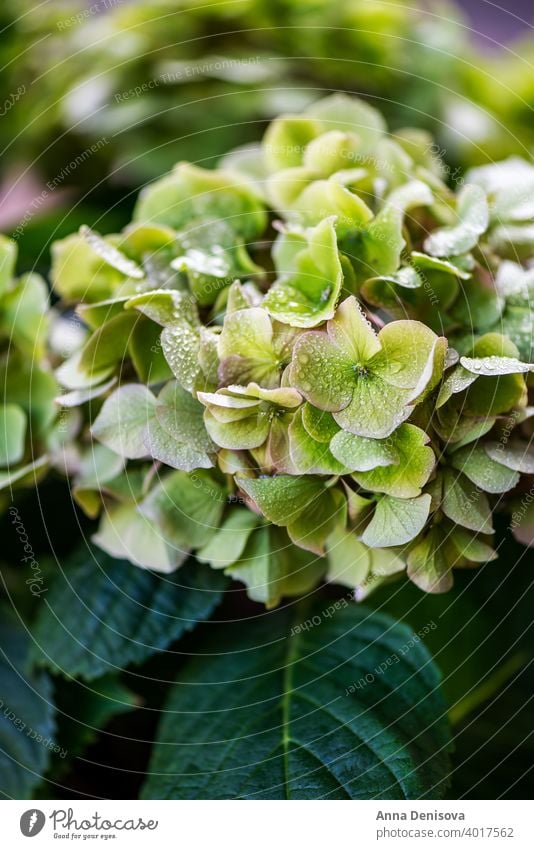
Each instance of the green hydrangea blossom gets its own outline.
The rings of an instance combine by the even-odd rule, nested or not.
[[[528,312],[532,281],[524,228],[534,222],[534,205],[507,190],[509,174],[530,175],[530,166],[505,163],[473,171],[471,180],[454,195],[439,178],[440,168],[425,159],[425,141],[414,134],[409,145],[391,137],[380,114],[353,98],[337,95],[273,122],[257,152],[228,157],[220,170],[206,171],[185,164],[144,192],[134,214],[136,223],[120,234],[102,237],[85,229],[56,246],[53,281],[65,304],[75,301],[88,331],[86,342],[56,370],[69,404],[81,406],[99,448],[96,465],[85,462],[74,480],[75,497],[91,516],[103,515],[95,540],[113,554],[130,557],[137,565],[169,571],[178,567],[190,553],[248,585],[251,597],[273,607],[286,595],[305,593],[323,578],[350,586],[358,598],[405,573],[423,590],[442,593],[452,585],[452,568],[492,560],[493,509],[511,509],[522,475],[534,473],[530,442],[531,324]],[[17,428],[17,413],[9,408],[5,414]]]
[[[327,325],[326,333],[315,331],[301,335],[295,346],[290,375],[291,382],[308,401],[320,409],[332,412],[335,420],[343,429],[357,435],[375,438],[387,437],[410,415],[415,405],[440,375],[443,365],[446,343],[425,326],[417,322],[403,321],[389,323],[377,334],[365,318],[355,299],[351,297],[340,305],[334,317]]]

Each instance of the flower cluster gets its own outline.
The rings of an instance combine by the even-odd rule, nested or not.
[[[534,256],[534,167],[515,159],[471,171],[456,195],[442,181],[443,167],[418,134],[389,134],[380,113],[356,99],[335,94],[297,114],[281,116],[270,125],[260,146],[231,152],[214,172],[185,163],[141,193],[132,224],[119,234],[103,237],[87,228],[53,246],[52,281],[66,308],[73,302],[88,331],[85,343],[56,370],[64,390],[62,406],[83,408],[93,441],[78,440],[74,495],[91,517],[102,516],[95,540],[110,553],[149,568],[172,571],[191,554],[245,583],[252,598],[273,606],[284,596],[304,593],[324,578],[355,588],[358,599],[403,571],[423,590],[442,593],[452,585],[452,569],[492,560],[493,511],[507,508],[522,476],[534,473],[528,393],[532,359],[530,302],[534,278],[529,262]]]

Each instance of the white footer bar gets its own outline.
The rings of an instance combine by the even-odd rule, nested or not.
[[[127,847],[181,847],[207,849],[290,849],[296,845],[305,849],[325,849],[334,845],[348,849],[390,849],[406,847],[413,849],[488,847],[508,847],[512,849],[533,849],[532,805],[528,802],[514,801],[377,802],[373,801],[302,801],[291,804],[281,801],[73,801],[37,800],[34,807],[29,802],[5,801],[0,804],[1,844],[6,847],[31,846],[37,848],[70,844]]]

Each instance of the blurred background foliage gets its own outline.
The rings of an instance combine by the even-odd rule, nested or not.
[[[83,0],[4,0],[0,14],[3,35],[0,48],[4,101],[0,125],[3,195],[0,225],[6,231],[26,218],[21,239],[23,264],[46,266],[46,250],[50,240],[75,229],[82,221],[117,230],[129,219],[133,190],[168,171],[178,159],[187,159],[210,168],[227,149],[259,139],[269,119],[281,112],[296,111],[325,92],[341,90],[363,95],[383,112],[393,131],[408,126],[431,131],[453,171],[515,154],[529,156],[534,140],[531,107],[534,91],[532,39],[521,38],[498,50],[491,36],[479,33],[492,18],[487,3],[470,4],[484,13],[471,22],[458,7],[440,1],[418,5],[410,0],[225,0],[209,3],[198,0],[100,0],[91,5]]]

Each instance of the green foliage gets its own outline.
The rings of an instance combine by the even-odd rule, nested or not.
[[[67,676],[91,680],[141,662],[154,653],[166,651],[170,644],[201,621],[209,617],[220,600],[225,581],[199,565],[182,567],[176,579],[164,578],[134,567],[126,561],[114,560],[93,549],[78,554],[56,578],[47,595],[47,606],[42,608],[32,631],[32,658],[38,665]]]
[[[56,745],[55,736],[55,716],[51,680],[45,671],[36,672],[31,669],[28,654],[30,639],[23,625],[7,607],[2,607],[0,621],[0,791],[3,798],[14,799],[28,798],[33,788],[39,784],[51,758],[51,752]]]
[[[447,778],[449,739],[443,716],[444,705],[436,688],[440,677],[420,641],[408,649],[414,633],[380,613],[374,615],[345,601],[330,619],[321,606],[297,605],[292,615],[285,610],[246,627],[227,624],[214,629],[201,657],[189,662],[181,672],[167,701],[143,794],[144,798],[233,799],[407,799],[443,797]]]
[[[397,0],[391,3],[348,1],[342,4],[288,0],[281,6],[261,0],[245,0],[237,7],[226,1],[202,6],[189,0],[153,0],[150,6],[111,4],[104,15],[80,17],[79,4],[71,0],[41,8],[26,0],[6,0],[2,13],[11,36],[2,53],[9,118],[2,130],[6,155],[20,161],[21,156],[46,168],[53,187],[66,163],[93,146],[92,156],[80,164],[72,180],[76,186],[94,186],[95,166],[100,174],[120,173],[120,178],[135,186],[168,172],[175,161],[177,134],[182,157],[202,162],[236,145],[256,140],[258,122],[265,122],[282,109],[293,113],[314,99],[302,80],[313,80],[320,91],[343,90],[363,92],[378,101],[396,128],[413,122],[442,136],[434,149],[428,138],[420,162],[432,164],[441,145],[459,162],[492,162],[512,152],[522,155],[533,143],[527,104],[532,102],[532,82],[524,66],[533,58],[531,38],[487,56],[474,44],[459,8],[441,4],[428,8]],[[323,174],[342,169],[353,150],[349,140],[338,140],[339,127],[331,126],[328,152],[314,146],[313,124],[329,115],[325,108],[315,112],[307,130],[300,121],[290,137],[300,145],[312,143],[304,158],[292,144],[280,151],[288,130],[272,129],[270,161],[277,171],[303,161],[308,168],[320,166]],[[372,150],[385,122],[365,105],[351,108],[367,150]],[[424,131],[402,130],[403,146],[410,152]],[[121,41],[120,63],[113,50],[116,38]],[[240,159],[251,162],[248,150]],[[47,75],[35,79],[45,66]]]

